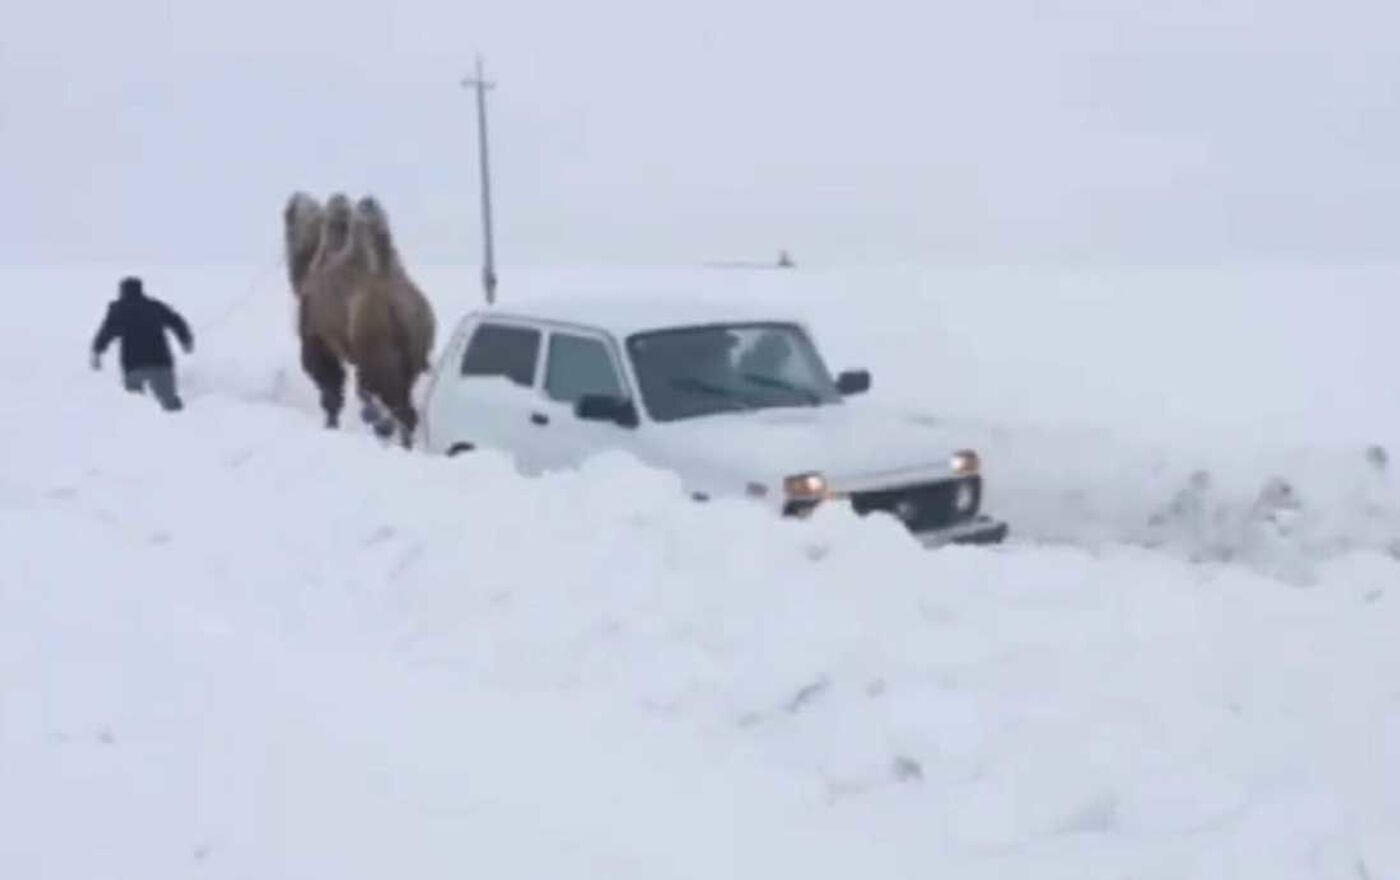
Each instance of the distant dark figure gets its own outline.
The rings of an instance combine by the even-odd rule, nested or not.
[[[795,264],[787,250],[782,250],[780,253],[778,263],[778,267],[783,268],[793,268]]]
[[[166,330],[173,332],[187,354],[193,350],[193,339],[186,321],[166,303],[146,295],[140,278],[128,277],[120,282],[119,297],[109,305],[105,318],[93,341],[91,359],[92,369],[101,370],[101,356],[111,342],[121,339],[120,360],[125,388],[130,392],[143,393],[150,387],[162,408],[168,411],[182,410],[183,404],[178,394],[172,354],[165,335]]]
[[[1378,445],[1372,445],[1367,448],[1366,453],[1366,459],[1369,465],[1379,472],[1383,472],[1387,469],[1389,461],[1389,457],[1385,447]]]

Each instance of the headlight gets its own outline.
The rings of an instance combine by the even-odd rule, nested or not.
[[[828,483],[823,475],[816,473],[809,473],[787,477],[784,482],[785,493],[789,499],[802,500],[818,500],[826,497],[828,490]]]
[[[954,453],[949,462],[950,467],[954,474],[964,476],[977,474],[980,469],[980,460],[978,455],[974,450],[966,449]]]

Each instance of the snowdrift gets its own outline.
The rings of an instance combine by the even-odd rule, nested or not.
[[[1400,872],[1399,564],[1390,553],[1390,477],[1364,460],[1365,443],[1391,443],[1383,378],[1359,371],[1372,323],[1349,316],[1354,348],[1326,352],[1337,384],[1367,384],[1373,406],[1349,411],[1342,391],[1286,432],[1240,435],[1223,400],[1201,397],[1200,429],[1113,396],[1120,385],[1203,391],[1225,364],[1118,364],[1118,382],[1063,386],[1059,375],[1016,370],[997,380],[995,351],[1032,359],[1026,338],[1055,335],[1086,362],[1137,308],[1105,300],[1092,328],[1046,304],[1026,305],[1020,330],[990,280],[931,293],[902,276],[799,279],[602,273],[532,277],[541,293],[567,277],[584,286],[732,284],[751,294],[804,300],[833,356],[874,367],[879,397],[918,418],[955,420],[987,448],[995,504],[1019,529],[1005,548],[922,551],[894,524],[826,511],[805,523],[775,521],[743,504],[689,504],[668,476],[613,458],[543,480],[524,479],[499,455],[444,460],[382,447],[365,433],[320,431],[311,388],[298,373],[281,280],[195,271],[148,272],[150,290],[186,308],[200,337],[184,374],[189,410],[172,418],[85,368],[84,346],[115,273],[13,273],[41,305],[7,328],[0,368],[7,413],[0,492],[0,738],[0,876],[537,876],[1384,877]],[[1212,489],[1230,514],[1245,510],[1264,478],[1284,467],[1307,504],[1297,520],[1237,538],[1238,553],[1191,558],[1222,534],[1192,535],[1187,512],[1158,550],[1143,533],[1198,467],[1212,472]],[[466,272],[425,278],[449,324],[474,295]],[[1061,421],[1028,404],[1037,392],[1067,401]],[[1240,337],[1237,355],[1267,359],[1275,342]]]
[[[987,506],[1012,523],[1015,541],[1105,548],[1125,544],[1161,550],[1190,561],[1237,563],[1299,585],[1316,582],[1315,563],[1360,550],[1400,556],[1400,488],[1388,459],[1400,448],[1400,401],[1391,328],[1400,325],[1400,267],[1248,266],[1229,268],[1051,271],[1028,268],[738,271],[675,268],[508,270],[502,301],[566,295],[726,296],[765,303],[810,320],[834,369],[862,365],[874,371],[874,391],[851,405],[891,407],[931,431],[949,431],[980,450],[987,464]],[[204,334],[202,353],[183,370],[188,391],[316,412],[314,389],[298,367],[292,327],[292,299],[276,261],[261,268],[161,267],[147,274],[151,287],[180,303]],[[26,320],[22,332],[32,344],[5,353],[21,373],[67,350],[77,366],[94,314],[125,267],[12,270],[14,288],[52,292],[54,311]],[[429,268],[417,272],[439,312],[439,347],[461,315],[481,301],[477,276],[469,269]]]

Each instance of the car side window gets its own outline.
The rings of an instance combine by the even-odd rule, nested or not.
[[[554,400],[571,403],[586,395],[598,395],[620,398],[626,396],[607,346],[599,339],[571,334],[553,333],[550,338],[545,383],[546,394]]]
[[[463,357],[461,371],[462,376],[489,377],[503,377],[517,384],[528,387],[533,386],[542,333],[538,330],[483,322],[475,331]]]

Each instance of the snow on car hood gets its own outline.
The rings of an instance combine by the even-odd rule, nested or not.
[[[959,447],[942,431],[872,407],[844,403],[817,407],[781,408],[728,413],[651,426],[660,451],[683,460],[672,462],[683,469],[688,465],[714,466],[750,479],[770,482],[789,475],[815,471],[823,473],[839,488],[841,481],[864,481],[911,470],[937,474],[949,474],[948,459]]]

